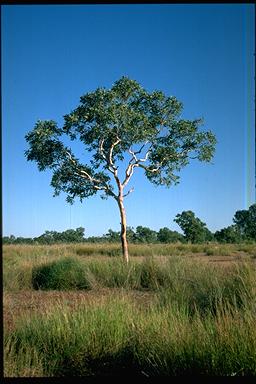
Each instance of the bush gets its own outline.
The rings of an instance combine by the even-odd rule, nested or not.
[[[139,272],[139,287],[140,289],[144,289],[155,290],[166,285],[167,285],[168,277],[168,272],[164,267],[159,265],[159,263],[157,263],[151,258],[149,259],[145,259],[143,263],[138,266]]]
[[[82,289],[90,289],[90,285],[86,276],[85,268],[83,264],[76,259],[72,258],[63,258],[65,259],[58,260],[51,263],[47,264],[32,269],[32,284],[34,289],[51,290],[59,290]]]

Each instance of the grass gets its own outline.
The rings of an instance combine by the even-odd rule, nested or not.
[[[91,246],[78,244],[61,246],[4,246],[4,289],[6,294],[15,296],[20,292],[37,292],[41,295],[60,291],[64,297],[72,292],[79,292],[83,295],[94,295],[95,299],[68,304],[67,300],[55,300],[43,311],[26,311],[21,315],[14,315],[14,328],[4,327],[4,377],[20,377],[111,376],[120,375],[141,377],[182,375],[239,376],[256,375],[256,277],[255,260],[247,257],[255,252],[255,246],[246,248],[246,256],[238,262],[225,267],[210,261],[219,254],[207,255],[207,251],[217,252],[216,245],[159,245],[152,245],[149,257],[139,257],[146,253],[150,246],[132,245],[130,249],[132,256],[128,267],[117,255],[117,245],[106,245],[108,253],[103,253],[104,245],[95,246],[94,253],[85,253]],[[239,246],[229,245],[220,249],[229,256],[245,250],[237,251]],[[137,299],[137,292],[153,294],[149,301]],[[102,289],[109,289],[109,294],[102,296]],[[4,307],[8,307],[7,299]]]
[[[235,308],[231,310],[220,308],[214,316],[209,314],[203,319],[198,312],[191,317],[184,306],[180,307],[169,305],[160,308],[153,305],[146,310],[138,309],[127,300],[125,296],[118,300],[110,298],[108,302],[103,304],[83,307],[74,313],[62,306],[56,309],[42,320],[39,316],[23,320],[13,333],[6,336],[6,344],[8,349],[12,345],[12,354],[7,352],[7,369],[17,373],[17,367],[25,360],[27,364],[26,370],[32,372],[39,365],[44,376],[79,376],[112,375],[120,374],[142,376],[143,372],[150,376],[192,374],[215,375],[256,375],[256,334],[254,318],[249,310],[244,310],[242,314]],[[25,358],[30,354],[33,350],[31,360]],[[16,360],[13,359],[14,349],[16,353]]]
[[[75,259],[66,257],[66,258],[61,259],[38,267],[34,267],[32,271],[32,284],[34,289],[53,290],[61,290],[84,289],[89,289],[90,285],[88,280],[86,277],[86,272],[84,267],[82,263]]]
[[[68,257],[78,258],[82,261],[101,258],[101,260],[121,258],[120,253],[120,244],[87,244],[69,244],[42,246],[43,245],[5,245],[3,248],[3,283],[5,291],[18,291],[21,289],[33,289],[32,282],[32,269],[37,266],[59,260]],[[184,256],[187,260],[187,256],[202,256],[206,255],[213,259],[216,256],[230,256],[255,259],[256,251],[256,246],[252,244],[225,244],[221,245],[217,244],[153,244],[149,245],[129,244],[130,257],[134,261],[141,258],[150,256],[155,258],[162,257],[169,258],[175,256]]]

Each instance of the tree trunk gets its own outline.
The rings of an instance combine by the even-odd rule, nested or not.
[[[123,197],[124,196],[120,195],[118,201],[118,205],[120,210],[121,222],[121,239],[122,247],[123,257],[126,263],[128,264],[129,260],[128,247],[126,233],[126,225],[127,227],[126,220],[126,216],[125,209],[123,203]]]

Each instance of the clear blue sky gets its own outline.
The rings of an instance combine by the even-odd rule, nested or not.
[[[119,230],[119,211],[114,199],[103,200],[96,196],[70,206],[66,203],[64,194],[53,198],[53,190],[50,186],[51,172],[38,172],[35,163],[25,161],[24,152],[28,147],[23,136],[34,127],[36,120],[52,119],[60,123],[63,117],[78,105],[80,96],[101,86],[108,88],[124,74],[137,81],[148,91],[161,90],[167,94],[176,96],[184,105],[183,118],[203,117],[205,121],[204,129],[214,131],[218,141],[213,164],[194,162],[182,170],[180,184],[169,189],[152,186],[139,172],[129,184],[136,189],[126,200],[128,225],[135,227],[141,225],[157,230],[164,226],[181,231],[173,221],[176,214],[191,209],[213,231],[232,224],[232,219],[236,210],[248,208],[255,200],[254,70],[254,4],[183,4],[121,5],[10,5],[2,6],[2,134],[3,142],[2,154],[3,188],[3,234],[28,237],[38,236],[46,230],[63,231],[69,228],[85,227],[85,236],[101,235],[110,229]]]

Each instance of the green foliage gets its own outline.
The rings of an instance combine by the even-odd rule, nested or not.
[[[166,227],[160,228],[158,232],[154,231],[147,227],[139,226],[135,230],[131,227],[127,227],[127,240],[131,243],[168,243],[190,241],[193,243],[199,243],[212,241],[214,239],[221,243],[228,243],[255,242],[255,226],[256,220],[254,216],[256,203],[247,210],[237,211],[234,216],[235,225],[229,226],[220,230],[216,231],[214,235],[206,228],[206,224],[196,217],[192,211],[184,211],[180,214],[176,215],[175,221],[179,224],[184,233],[185,237],[176,231],[173,231]],[[107,233],[102,236],[84,238],[84,228],[80,227],[75,230],[71,229],[62,232],[52,231],[45,231],[45,233],[34,239],[30,238],[16,237],[13,235],[2,237],[3,244],[33,244],[37,243],[42,244],[69,243],[79,243],[83,242],[92,243],[102,243],[106,242],[115,243],[120,241],[120,231],[114,231],[109,229]]]
[[[169,229],[166,227],[162,228],[161,227],[157,234],[157,240],[161,243],[166,243],[183,242],[184,240],[184,239],[183,235],[182,235],[176,231],[173,231]]]
[[[126,77],[117,80],[111,89],[99,88],[81,97],[79,106],[70,113],[64,116],[64,126],[60,129],[54,121],[38,121],[33,130],[26,135],[29,148],[25,153],[27,160],[36,162],[40,171],[50,168],[53,172],[51,184],[57,196],[62,190],[66,193],[68,202],[72,202],[74,198],[78,197],[82,200],[101,190],[106,198],[111,195],[117,198],[111,180],[112,174],[118,169],[117,165],[118,161],[123,161],[126,152],[132,154],[129,164],[132,170],[136,167],[141,167],[145,172],[146,177],[155,184],[169,186],[173,183],[177,183],[179,178],[176,174],[183,167],[187,165],[192,157],[202,161],[210,162],[214,152],[216,141],[215,136],[210,132],[200,132],[199,127],[202,123],[201,118],[191,121],[178,118],[182,110],[182,104],[173,96],[167,96],[161,91],[146,92],[137,82]],[[63,144],[62,136],[67,137],[72,140],[79,140],[84,146],[85,151],[93,153],[89,164],[84,165],[77,159],[72,150]],[[136,155],[140,153],[145,160],[138,159]]]
[[[2,243],[5,244],[33,244],[34,242],[35,241],[31,238],[29,238],[17,237],[17,238],[13,235],[9,235],[11,236],[4,236],[2,239]]]
[[[191,242],[194,243],[201,243],[203,242],[212,240],[213,237],[210,231],[206,228],[206,224],[201,221],[200,219],[195,216],[194,212],[190,211],[184,211],[180,214],[177,214],[175,219],[174,220],[181,228],[183,230],[186,240]]]
[[[39,237],[31,238],[16,237],[12,235],[9,237],[3,237],[3,244],[45,244],[68,243],[72,243],[76,242],[77,243],[85,241],[84,234],[84,228],[80,227],[75,229],[69,229],[65,231],[61,232],[53,231],[46,230],[44,234],[40,235]]]
[[[135,232],[133,227],[127,226],[127,241],[131,243],[133,243],[135,240],[136,232]]]
[[[137,243],[155,243],[157,240],[157,232],[147,227],[139,226],[137,226],[136,229],[136,233],[134,234],[133,241]]]
[[[232,226],[227,227],[215,232],[214,236],[218,242],[225,243],[237,243],[241,242],[242,238],[242,237],[238,228],[236,225],[232,225]]]
[[[114,230],[109,229],[108,231],[103,237],[106,241],[111,242],[119,242],[120,240],[120,232],[112,231]]]
[[[63,259],[47,264],[34,268],[32,272],[32,282],[34,289],[51,290],[59,290],[82,289],[89,289],[90,287],[85,274],[85,270],[83,265],[76,259],[72,258],[63,258]]]
[[[248,210],[241,210],[236,212],[234,216],[233,220],[239,231],[243,239],[256,240],[256,204],[254,204],[250,206]]]
[[[80,227],[75,230],[71,229],[62,232],[52,231],[45,231],[45,233],[38,237],[33,240],[37,242],[40,244],[47,244],[62,243],[83,242],[84,240],[84,228]]]

